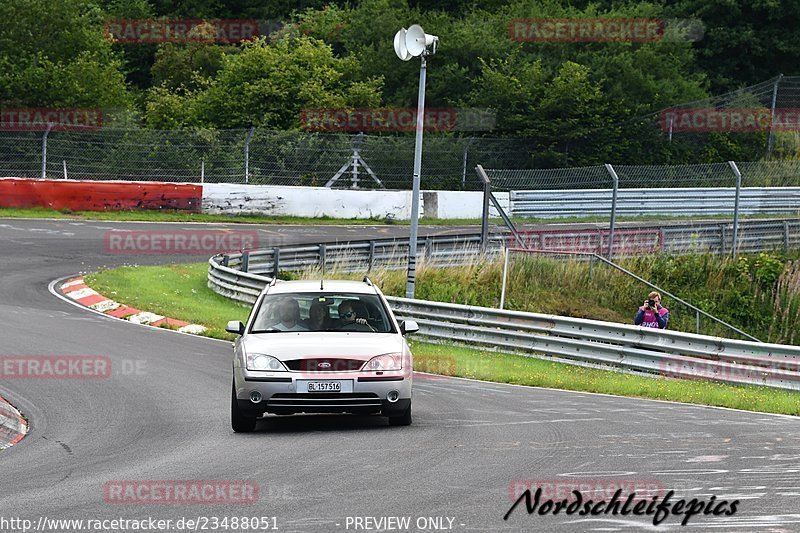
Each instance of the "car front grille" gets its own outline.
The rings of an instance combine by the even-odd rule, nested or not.
[[[302,410],[307,409],[339,409],[346,410],[350,408],[380,408],[382,403],[378,395],[373,393],[278,393],[269,398],[267,403],[269,408],[282,408]]]
[[[317,358],[313,359],[300,359],[283,361],[290,371],[315,372],[349,372],[358,371],[366,362],[362,360],[341,358]]]

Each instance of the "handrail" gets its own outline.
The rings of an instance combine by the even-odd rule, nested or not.
[[[575,255],[588,256],[607,264],[657,291],[666,295],[687,307],[695,311],[697,316],[697,332],[699,335],[699,316],[700,314],[712,320],[751,340],[758,342],[762,342],[757,338],[722,320],[700,309],[677,296],[629,271],[623,267],[593,252],[542,250],[523,248],[509,248],[508,252],[539,253],[561,255]]]

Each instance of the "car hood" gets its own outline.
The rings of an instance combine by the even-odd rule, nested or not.
[[[247,337],[244,348],[249,353],[260,353],[273,356],[283,360],[289,360],[309,358],[341,358],[366,360],[377,355],[403,352],[404,338],[398,334],[386,333],[351,332],[318,333],[308,332],[282,332],[280,333],[270,333],[252,334]]]

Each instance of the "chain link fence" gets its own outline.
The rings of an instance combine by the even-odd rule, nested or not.
[[[569,230],[548,230],[547,239],[537,235],[537,248],[582,252],[591,240],[591,251],[611,257],[617,249],[632,249],[636,253],[649,254],[665,246],[664,236],[658,236],[657,243],[638,232],[620,231],[620,221],[649,221],[655,227],[665,219],[682,219],[678,230],[695,251],[735,254],[751,249],[753,244],[769,241],[773,248],[786,250],[793,248],[789,236],[788,221],[800,216],[800,161],[747,162],[739,163],[731,161],[724,163],[664,166],[646,165],[612,165],[542,170],[523,170],[485,169],[491,191],[509,191],[509,215],[528,220],[565,220],[590,223],[592,225]],[[768,222],[744,225],[740,221],[745,217],[774,218],[777,226]],[[709,220],[713,223],[712,238],[708,229]]]
[[[415,141],[413,136],[316,133],[254,129],[232,130],[172,131],[105,128],[91,131],[0,132],[0,176],[36,178],[228,183],[355,188],[409,189],[411,185]],[[533,147],[527,139],[470,138],[434,135],[425,135],[422,186],[428,189],[476,190],[480,188],[472,170],[478,162],[500,168],[524,166]]]

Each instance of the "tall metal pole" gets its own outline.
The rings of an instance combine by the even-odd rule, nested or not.
[[[771,106],[771,113],[769,129],[767,152],[766,156],[768,160],[771,156],[773,144],[773,125],[775,113],[776,103],[777,97],[778,85],[784,75],[781,73],[776,80],[773,88],[773,92]]]
[[[408,258],[408,267],[406,293],[406,298],[414,298],[415,290],[416,261],[418,226],[422,146],[424,123],[424,110],[426,75],[426,59],[423,53],[421,61],[417,113],[413,178],[411,223]]]

